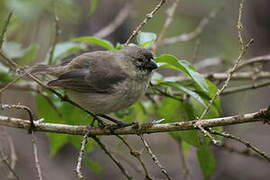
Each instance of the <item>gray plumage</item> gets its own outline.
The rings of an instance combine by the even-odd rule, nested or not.
[[[118,51],[97,51],[83,54],[73,59],[68,63],[63,65],[37,65],[32,68],[32,73],[41,74],[47,74],[55,76],[57,79],[51,81],[47,84],[53,87],[64,88],[66,91],[69,98],[84,108],[96,114],[114,112],[127,107],[136,102],[145,92],[148,86],[152,70],[157,68],[157,66],[153,61],[151,52],[145,49],[134,46],[135,47],[126,47]]]

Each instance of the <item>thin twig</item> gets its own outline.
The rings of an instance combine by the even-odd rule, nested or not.
[[[257,153],[268,161],[270,162],[270,156],[268,155],[264,152],[255,146],[253,145],[249,142],[241,138],[225,132],[221,132],[213,130],[209,130],[210,133],[213,134],[225,137],[226,138],[232,139],[239,142],[243,144],[248,148],[253,150],[253,151]]]
[[[53,40],[52,45],[51,49],[50,47],[49,58],[48,63],[49,65],[52,64],[53,57],[56,45],[58,41],[59,37],[61,33],[59,25],[59,17],[57,15],[55,7],[54,8],[54,30],[55,28],[54,32],[55,31]]]
[[[78,178],[78,179],[83,180],[85,179],[82,172],[81,171],[82,160],[83,158],[86,146],[86,145],[88,142],[88,137],[90,134],[89,130],[83,137],[83,140],[81,142],[81,146],[78,158],[77,165],[75,169],[76,174]]]
[[[19,109],[23,110],[27,112],[29,116],[29,120],[31,125],[29,129],[29,133],[31,133],[34,129],[35,128],[33,114],[30,108],[26,106],[18,104],[16,105],[5,104],[1,104],[1,108],[0,109]]]
[[[211,142],[214,144],[221,144],[221,141],[218,140],[213,137],[208,131],[208,130],[205,129],[200,123],[200,121],[198,121],[198,122],[194,124],[194,127],[198,128],[203,134],[204,136],[210,138]]]
[[[269,161],[267,160],[258,154],[256,153],[254,153],[248,148],[241,150],[237,149],[232,146],[225,143],[223,143],[219,145],[216,145],[214,146],[219,148],[219,149],[234,153],[238,153],[237,154],[249,157],[251,157],[255,158],[259,160],[264,160]]]
[[[130,10],[130,6],[127,2],[123,8],[122,7],[118,14],[115,18],[111,23],[94,34],[93,36],[101,38],[104,38],[108,36],[114,32],[118,27],[120,27],[127,18],[129,14]]]
[[[244,54],[245,54],[247,50],[253,41],[253,39],[251,39],[248,43],[244,44],[242,36],[242,28],[243,30],[242,23],[242,18],[243,6],[244,0],[242,0],[240,4],[238,19],[237,24],[238,36],[239,42],[241,46],[241,50],[239,55],[235,63],[228,73],[228,76],[222,87],[223,88],[218,89],[216,93],[211,99],[207,106],[204,110],[199,119],[202,119],[208,112],[210,108],[214,102],[216,98],[220,96],[220,95],[226,88],[228,86],[232,76],[236,69],[240,63]]]
[[[150,13],[146,14],[146,17],[145,18],[135,29],[125,43],[125,45],[128,45],[130,42],[137,34],[142,28],[145,24],[147,24],[149,20],[153,18],[155,13],[157,12],[166,1],[167,0],[160,0],[160,1]]]
[[[124,167],[116,157],[110,152],[109,151],[105,145],[106,144],[103,144],[100,140],[100,139],[95,136],[91,136],[92,139],[95,140],[95,141],[101,148],[112,160],[119,168],[124,175],[127,179],[132,179],[132,178]]]
[[[231,76],[231,80],[253,80],[254,78],[254,71],[247,71],[245,72],[236,72]],[[206,78],[215,81],[222,81],[227,79],[229,75],[227,74],[229,73],[222,72],[218,72],[216,73],[211,73],[201,74]],[[164,78],[164,81],[180,81],[178,82],[190,80],[190,78],[183,76],[169,76]],[[270,77],[270,72],[265,71],[261,71],[261,72],[256,73],[256,79],[269,79]]]
[[[18,160],[16,153],[14,143],[10,135],[5,131],[3,132],[6,134],[6,138],[9,143],[10,155],[11,162],[10,164],[12,169],[14,169],[16,164],[17,158]]]
[[[175,0],[172,5],[172,6],[168,8],[166,14],[167,12],[167,17],[160,33],[159,34],[158,38],[153,45],[152,52],[155,55],[157,51],[158,46],[161,40],[163,39],[166,32],[170,26],[173,20],[173,17],[175,13],[175,11],[177,7],[180,0]]]
[[[38,174],[38,179],[40,180],[44,179],[42,177],[42,175],[41,169],[38,157],[37,141],[36,135],[35,137],[33,130],[32,132],[32,138],[33,150],[35,162],[36,167]]]
[[[220,142],[213,137],[212,137],[210,133],[201,126],[199,121],[207,114],[217,97],[221,96],[220,95],[226,88],[228,86],[232,76],[236,69],[240,63],[244,54],[245,54],[247,50],[253,41],[253,39],[252,39],[246,44],[245,45],[242,36],[242,32],[243,28],[242,24],[242,20],[243,6],[244,0],[242,0],[240,3],[238,19],[237,23],[238,37],[239,42],[241,47],[241,50],[239,55],[235,63],[231,69],[229,70],[227,79],[226,80],[221,88],[217,90],[217,91],[213,97],[211,99],[202,113],[199,118],[197,123],[194,124],[194,126],[198,127],[204,135],[205,136],[209,137],[210,139],[214,144],[218,143]]]
[[[246,60],[244,60],[243,63],[242,63],[235,69],[238,71],[243,68],[249,65],[252,65],[256,63],[269,63],[270,61],[270,55],[261,55],[263,56],[259,56]]]
[[[55,105],[52,99],[51,99],[49,95],[46,94],[48,93],[38,90],[37,93],[39,93],[42,97],[46,98],[45,99],[50,105],[53,109],[58,115],[59,117],[63,117],[62,111],[61,113],[59,109],[56,105],[56,103]]]
[[[172,180],[172,179],[168,174],[167,170],[162,166],[157,157],[152,151],[150,148],[149,144],[147,142],[143,137],[143,135],[139,135],[141,139],[141,142],[142,140],[144,146],[154,162],[161,170],[161,172],[165,175],[167,179]]]
[[[148,170],[144,162],[141,157],[141,153],[137,151],[133,150],[133,148],[128,144],[124,138],[119,135],[116,135],[128,148],[130,152],[130,154],[136,158],[140,163],[143,168],[143,169],[145,173],[145,179],[150,180],[152,180],[153,179],[148,171]]]
[[[38,88],[38,86],[35,82],[31,81],[22,81],[24,82],[19,82],[15,84],[13,84],[10,86],[9,87],[9,88],[17,90],[28,91],[32,91],[37,92]],[[1,88],[5,87],[8,83],[0,83],[0,88]]]
[[[206,26],[208,25],[211,20],[215,18],[218,12],[220,12],[223,7],[224,6],[221,6],[217,8],[210,12],[210,14],[201,20],[198,25],[192,32],[188,33],[182,34],[178,36],[167,38],[160,42],[161,47],[163,45],[173,44],[179,42],[185,42],[190,41],[196,38],[200,35],[201,35]]]
[[[40,180],[44,179],[42,177],[41,169],[38,157],[37,144],[36,145],[37,140],[34,134],[34,127],[35,129],[33,114],[30,108],[26,106],[18,104],[18,105],[1,104],[1,108],[4,109],[13,109],[11,108],[19,109],[23,110],[27,112],[29,116],[30,125],[28,131],[30,134],[31,132],[32,138],[33,151],[34,155],[35,163],[38,174],[38,179]]]
[[[7,63],[8,63],[11,69],[16,72],[18,66],[15,62],[10,59],[5,55],[4,56],[4,51],[3,53],[2,49],[0,49],[0,55],[6,62]]]
[[[5,37],[5,35],[7,31],[8,26],[10,22],[11,18],[13,14],[13,11],[10,11],[4,24],[0,37],[0,49],[2,49],[3,44]]]
[[[24,74],[17,77],[8,83],[3,87],[0,89],[0,94],[4,92],[6,90],[11,86],[16,83],[16,82],[28,74],[26,73],[24,73]]]
[[[8,161],[4,156],[1,151],[1,157],[3,158],[0,159],[4,165],[8,168],[9,171],[16,180],[19,180],[19,178],[17,174],[16,174],[14,170],[11,166]]]
[[[17,158],[13,141],[9,134],[6,132],[4,128],[1,128],[1,139],[8,142],[9,146],[9,154],[5,153],[2,149],[0,151],[1,155],[1,160],[5,166],[6,166],[9,171],[8,177],[11,178],[11,177],[17,180],[19,180],[19,178],[15,171],[14,170],[16,164]],[[9,159],[8,157],[9,155]]]
[[[113,149],[109,150],[114,154],[119,157],[119,159],[123,160],[124,161],[135,171],[139,174],[144,175],[144,174],[143,170],[134,164],[131,160],[131,159],[121,152],[117,150],[111,150]]]
[[[249,85],[238,86],[233,88],[230,88],[222,92],[222,95],[226,95],[234,93],[236,93],[248,90],[253,90],[258,88],[265,87],[270,85],[270,81],[266,81],[266,82],[257,83]]]

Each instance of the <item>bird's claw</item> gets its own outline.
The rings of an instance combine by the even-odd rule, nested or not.
[[[116,125],[112,125],[108,127],[109,130],[113,132],[114,131],[118,129],[127,127],[132,126],[138,123],[131,122],[133,123],[126,123],[120,122],[122,123],[117,123]]]

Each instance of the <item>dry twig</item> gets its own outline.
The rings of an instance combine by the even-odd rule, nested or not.
[[[252,149],[247,148],[242,150],[237,149],[232,146],[228,145],[230,144],[223,143],[219,145],[215,145],[215,147],[217,147],[221,149],[222,150],[229,151],[227,152],[237,153],[237,154],[249,157],[253,157],[259,160],[264,160],[268,161],[267,160],[258,154],[256,153],[254,153],[250,150]]]
[[[1,137],[0,154],[0,159],[4,165],[8,170],[9,171],[8,178],[10,178],[14,179],[19,180],[19,178],[15,171],[14,170],[16,163],[17,159],[17,155],[16,154],[14,145],[12,139],[8,133],[7,133],[3,127],[1,129],[0,127],[1,133]],[[7,153],[4,149],[5,143],[3,143],[3,141],[8,142],[8,151]]]
[[[56,45],[58,41],[59,37],[61,33],[59,25],[59,18],[56,13],[56,9],[54,6],[54,31],[55,31],[53,39],[52,46],[50,49],[49,56],[48,64],[52,64],[53,57]]]
[[[172,180],[172,179],[168,174],[167,170],[162,166],[157,157],[152,151],[150,148],[149,144],[147,142],[143,137],[143,135],[139,135],[142,141],[144,146],[154,162],[161,170],[161,172],[165,175],[167,179]]]
[[[38,157],[37,143],[36,145],[37,140],[34,134],[34,127],[35,129],[33,114],[30,108],[26,106],[22,105],[17,105],[1,104],[1,108],[4,109],[19,109],[23,110],[27,112],[29,116],[30,125],[28,130],[30,134],[31,132],[32,138],[33,151],[34,155],[35,163],[38,175],[38,179],[40,180],[44,179],[42,177],[41,169]]]
[[[233,88],[229,88],[221,93],[223,94],[221,95],[226,95],[234,93],[236,93],[248,90],[253,90],[258,88],[265,87],[270,85],[270,81],[265,81],[267,82],[255,83],[250,85],[248,84],[249,85],[238,86]]]
[[[143,168],[143,169],[145,173],[145,179],[150,180],[152,180],[153,179],[148,171],[148,170],[144,162],[141,157],[141,152],[140,152],[133,150],[133,148],[128,144],[124,138],[119,135],[116,135],[128,148],[130,152],[130,154],[136,158],[140,163]]]
[[[147,24],[149,20],[153,18],[155,13],[157,12],[166,1],[167,0],[160,0],[160,1],[150,13],[146,14],[146,17],[145,18],[135,29],[125,43],[125,45],[128,45],[130,42],[137,34],[142,28],[145,24]]]
[[[7,158],[3,156],[6,156],[0,152],[2,154],[0,155],[1,157],[0,161],[6,166],[14,179],[19,180],[19,179],[18,175],[17,175],[7,159],[5,159]]]
[[[153,45],[152,51],[154,55],[156,54],[158,46],[160,42],[163,38],[166,32],[171,24],[172,23],[174,14],[180,0],[175,0],[172,5],[172,6],[167,9],[167,17],[160,33],[159,34],[158,38]]]
[[[195,31],[189,32],[191,33],[182,34],[178,36],[167,38],[160,42],[161,47],[163,45],[173,44],[179,42],[185,42],[190,41],[194,39],[200,35],[201,35],[206,26],[207,25],[208,25],[211,20],[215,18],[217,14],[223,7],[223,6],[220,7],[211,11],[209,15],[202,19],[198,25],[194,30]]]
[[[13,14],[13,11],[9,12],[9,13],[3,27],[0,37],[0,48],[1,50],[5,37],[5,35],[7,31],[8,26],[10,22],[11,18]]]
[[[253,145],[249,142],[241,138],[225,132],[222,132],[211,130],[208,131],[212,134],[213,134],[225,137],[226,138],[232,139],[239,142],[243,144],[248,148],[252,150],[257,153],[265,159],[270,162],[270,156],[268,155],[264,152],[258,148]]]
[[[33,151],[34,155],[35,163],[38,174],[38,179],[40,180],[44,179],[42,177],[42,175],[41,169],[38,157],[37,141],[36,135],[35,137],[33,130],[32,133],[31,131],[32,137]]]
[[[253,39],[252,39],[248,42],[245,44],[242,37],[242,32],[243,28],[242,24],[242,20],[243,6],[244,0],[242,0],[240,4],[239,11],[238,19],[237,23],[238,37],[241,48],[240,54],[239,55],[235,63],[231,69],[229,70],[227,79],[226,80],[221,88],[217,90],[216,94],[213,96],[207,105],[203,112],[199,118],[197,124],[196,122],[195,126],[199,127],[205,136],[209,137],[214,144],[216,144],[218,141],[213,138],[209,133],[209,132],[204,129],[200,124],[200,120],[207,114],[210,108],[213,104],[216,98],[220,96],[220,95],[226,88],[228,86],[232,76],[236,69],[239,65],[242,59],[242,58],[253,41]]]
[[[105,145],[106,144],[104,144],[95,136],[91,136],[95,141],[101,148],[113,161],[119,168],[123,174],[124,174],[127,179],[132,179],[132,178],[124,167],[116,157],[111,153],[109,151]]]
[[[81,146],[78,158],[77,165],[75,169],[76,174],[78,178],[78,179],[83,180],[85,179],[82,172],[81,171],[82,160],[84,155],[84,150],[85,152],[86,145],[88,142],[88,137],[90,134],[89,130],[83,137],[83,140],[81,142]]]

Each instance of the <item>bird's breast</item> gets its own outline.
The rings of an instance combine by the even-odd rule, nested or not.
[[[110,93],[81,93],[74,91],[68,91],[68,94],[71,99],[86,109],[94,113],[109,113],[118,111],[118,110],[126,108],[136,102],[145,92],[149,83],[149,81],[137,81],[133,79],[127,79],[113,86],[113,91]]]

